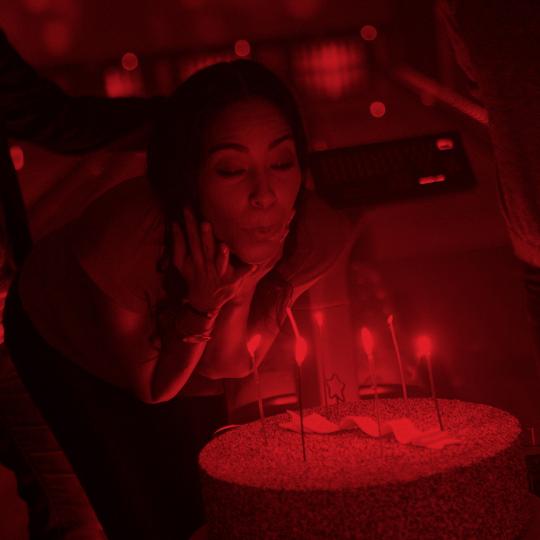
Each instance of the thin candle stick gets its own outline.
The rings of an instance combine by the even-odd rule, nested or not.
[[[248,350],[250,354],[255,381],[258,405],[259,415],[261,423],[261,429],[265,445],[268,445],[268,440],[266,431],[264,410],[260,377],[258,368],[255,357],[256,350],[260,344],[261,336],[260,334],[256,334],[248,341]]]
[[[368,360],[368,363],[374,396],[374,405],[378,428],[378,433],[381,437],[381,429],[380,410],[377,380],[375,368],[375,361],[373,353],[374,345],[373,335],[367,327],[362,327],[360,333],[360,340]]]
[[[432,365],[432,348],[431,339],[426,335],[418,337],[417,342],[417,353],[420,360],[425,359],[427,366],[430,385],[431,395],[437,415],[439,426],[441,431],[444,431],[444,427],[439,402],[436,393]]]
[[[404,401],[408,402],[408,395],[402,359],[399,347],[395,330],[394,319],[394,315],[390,314],[387,319],[387,323],[389,327],[392,338],[393,344],[394,349],[398,364],[402,389],[402,393]]]
[[[377,381],[375,371],[374,360],[373,355],[368,355],[368,361],[370,372],[372,387],[374,395],[374,400],[375,410],[379,436],[381,436],[381,428],[380,411],[378,390]]]
[[[305,463],[306,459],[305,434],[304,430],[303,407],[302,395],[301,374],[301,369],[300,365],[297,365],[298,393],[298,397],[300,417],[301,436],[302,446],[303,460]]]
[[[259,372],[257,367],[254,368],[254,373],[256,385],[259,414],[261,423],[261,429],[263,436],[265,446],[268,445],[268,441],[265,424],[265,418],[263,402],[262,398],[262,394],[260,378]]]
[[[328,395],[327,386],[325,364],[326,357],[324,353],[325,344],[323,341],[323,334],[322,329],[324,322],[324,316],[322,311],[316,311],[314,317],[318,333],[320,356],[319,362],[320,394],[322,394],[322,404],[324,405],[326,412],[328,409],[328,400],[327,393]]]
[[[303,407],[301,377],[301,366],[305,358],[307,351],[307,345],[303,337],[300,335],[296,321],[292,313],[292,311],[289,306],[286,311],[288,317],[296,339],[295,348],[295,359],[297,367],[298,381],[298,400],[300,416],[301,437],[303,456],[303,460],[306,461],[306,456],[305,435],[304,426]]]
[[[438,399],[436,393],[433,374],[432,366],[431,355],[427,355],[426,359],[427,363],[430,382],[432,399],[434,403],[439,424],[441,431],[444,431],[444,427]]]

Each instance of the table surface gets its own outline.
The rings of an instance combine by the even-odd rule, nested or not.
[[[534,513],[533,518],[526,533],[521,537],[521,540],[538,540],[540,537],[540,498],[533,496],[533,503]]]
[[[534,513],[533,518],[526,532],[518,540],[540,540],[540,498],[533,496],[533,509]],[[207,540],[207,526],[205,525],[197,530],[194,534],[189,540]]]

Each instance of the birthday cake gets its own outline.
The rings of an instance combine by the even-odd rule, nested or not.
[[[531,497],[528,492],[525,466],[520,443],[521,430],[518,421],[508,413],[488,406],[452,400],[439,400],[445,429],[461,442],[438,449],[399,443],[391,435],[381,438],[370,437],[358,429],[328,434],[306,433],[306,459],[304,463],[300,435],[280,427],[290,419],[287,414],[273,416],[265,420],[266,444],[260,421],[247,424],[216,437],[202,451],[199,457],[204,499],[210,539],[430,539],[515,539],[525,528],[530,516]],[[438,425],[431,400],[419,399],[408,400],[379,399],[381,422],[408,416],[419,429],[427,430]],[[336,423],[347,416],[374,416],[374,403],[370,400],[311,410]]]

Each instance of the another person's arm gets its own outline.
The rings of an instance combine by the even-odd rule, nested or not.
[[[113,99],[81,96],[79,97],[69,96],[55,84],[37,73],[29,64],[25,62],[9,42],[4,33],[0,29],[0,118],[9,137],[30,141],[56,152],[65,153],[77,153],[90,151],[118,141],[118,147],[125,149],[143,149],[146,144],[147,132],[160,104],[161,99],[123,98]]]

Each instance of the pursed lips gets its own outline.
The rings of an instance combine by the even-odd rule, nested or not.
[[[256,226],[243,229],[253,235],[260,237],[266,238],[270,238],[277,234],[281,232],[283,228],[282,224],[278,223],[273,225],[263,226]]]

